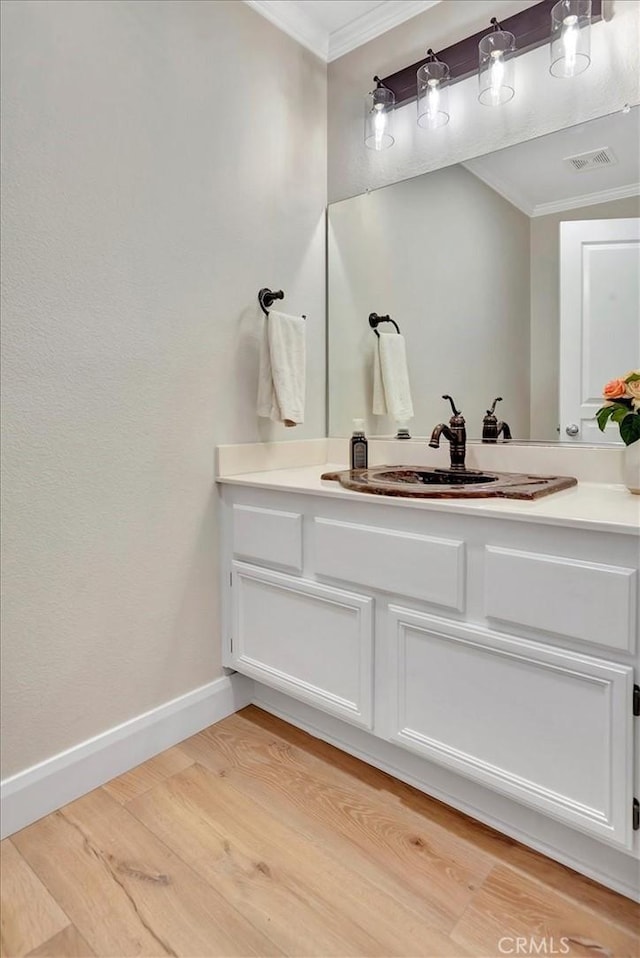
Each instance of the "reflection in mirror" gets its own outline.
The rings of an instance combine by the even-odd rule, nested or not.
[[[329,435],[349,436],[353,418],[364,418],[369,435],[396,435],[398,425],[391,417],[372,414],[374,356],[379,343],[367,320],[373,312],[396,320],[405,339],[414,415],[409,425],[412,436],[428,436],[433,426],[451,415],[441,395],[451,393],[464,413],[470,439],[481,439],[484,417],[498,395],[498,419],[508,422],[513,440],[620,441],[617,428],[600,434],[593,418],[605,382],[640,365],[640,106],[629,111],[610,115],[329,206]],[[380,327],[380,336],[397,335],[390,323]]]

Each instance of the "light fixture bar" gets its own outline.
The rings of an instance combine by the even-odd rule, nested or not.
[[[557,0],[541,0],[543,1],[509,18],[501,20],[501,27],[515,36],[517,49],[514,56],[550,42],[550,14]],[[437,56],[449,66],[449,84],[459,81],[477,73],[478,67],[478,44],[487,33],[487,26],[480,31],[438,52]],[[396,106],[402,103],[416,98],[416,72],[428,61],[427,57],[383,79],[384,85],[394,93]],[[593,0],[591,22],[595,22],[602,19],[602,0]]]

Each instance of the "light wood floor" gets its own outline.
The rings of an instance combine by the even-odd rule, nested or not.
[[[251,706],[2,842],[2,955],[23,956],[264,956],[484,956],[524,954],[637,957],[640,953],[640,907],[490,830],[409,787]]]

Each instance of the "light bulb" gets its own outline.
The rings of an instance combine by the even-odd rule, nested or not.
[[[491,63],[489,71],[490,77],[490,82],[491,98],[494,104],[499,104],[501,96],[501,89],[504,79],[504,60],[502,51],[494,50],[491,54]]]
[[[438,115],[440,103],[440,81],[436,79],[432,79],[428,81],[427,104],[427,113],[430,120],[435,121]]]
[[[570,15],[563,20],[562,29],[561,42],[564,48],[564,54],[566,61],[566,73],[573,74],[575,70],[579,31],[578,24],[578,17],[575,15]]]
[[[375,148],[376,150],[380,150],[384,147],[382,146],[387,124],[387,119],[382,104],[376,104],[374,108],[374,126]]]

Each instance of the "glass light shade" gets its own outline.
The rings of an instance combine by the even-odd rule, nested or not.
[[[395,102],[395,96],[392,91],[379,86],[367,95],[365,103],[365,122],[364,141],[367,148],[379,151],[392,146],[394,142],[394,137],[392,133],[392,119]]]
[[[551,59],[550,72],[554,77],[567,78],[573,77],[585,71],[590,64],[590,45],[592,0],[560,0],[551,10],[551,36],[550,51]]]
[[[478,99],[483,105],[498,106],[508,102],[515,95],[514,69],[513,54],[516,48],[514,35],[508,31],[496,30],[482,38],[479,43],[479,92]]]
[[[417,122],[419,126],[428,129],[434,129],[446,125],[450,118],[448,102],[448,91],[449,67],[445,63],[435,60],[429,60],[417,70]]]

